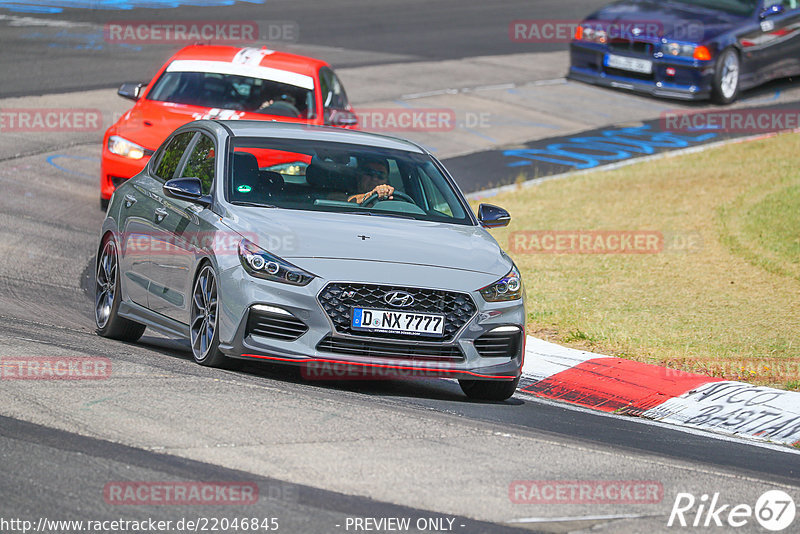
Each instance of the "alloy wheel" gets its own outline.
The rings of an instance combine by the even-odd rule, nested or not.
[[[194,357],[198,362],[203,361],[208,357],[213,345],[217,322],[217,284],[213,268],[208,264],[202,270],[196,280],[192,300],[191,327],[191,344]]]

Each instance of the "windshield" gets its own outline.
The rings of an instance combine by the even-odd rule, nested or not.
[[[311,90],[285,83],[247,76],[204,72],[164,72],[148,95],[149,100],[168,102],[213,108],[227,109],[304,119],[314,118],[314,94]]]
[[[234,138],[231,144],[230,171],[226,186],[226,198],[233,203],[312,211],[341,212],[411,218],[420,220],[473,225],[466,203],[428,155],[340,143],[298,140],[253,138]]]
[[[692,5],[705,8],[719,10],[739,15],[748,15],[754,13],[757,5],[757,0],[672,0],[673,2]]]

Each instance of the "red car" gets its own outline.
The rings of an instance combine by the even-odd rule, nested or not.
[[[101,167],[101,207],[105,209],[116,187],[142,170],[153,153],[170,133],[183,124],[200,119],[250,119],[338,126],[348,128],[357,128],[358,120],[349,103],[343,86],[330,66],[325,61],[261,48],[194,45],[180,50],[160,70],[149,84],[125,83],[120,88],[117,94],[135,101],[135,105],[107,130],[104,137]]]

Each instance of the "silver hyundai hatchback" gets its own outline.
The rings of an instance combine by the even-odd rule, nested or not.
[[[340,129],[250,121],[195,121],[176,130],[155,153],[143,171],[117,188],[109,205],[97,254],[95,312],[99,335],[134,342],[147,328],[188,339],[197,364],[223,366],[229,358],[266,360],[300,366],[309,379],[455,377],[470,398],[504,400],[515,392],[523,360],[525,313],[523,284],[518,269],[485,229],[509,224],[509,213],[492,205],[480,205],[477,218],[443,165],[419,145],[395,138]]]

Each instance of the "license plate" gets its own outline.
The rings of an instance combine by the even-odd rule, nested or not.
[[[413,336],[443,336],[445,319],[444,315],[431,314],[414,312],[406,312],[361,308],[354,308],[352,316],[352,328],[356,330],[387,333],[394,333]]]
[[[605,65],[608,67],[644,74],[651,74],[653,71],[653,63],[652,61],[609,54],[605,57]]]

